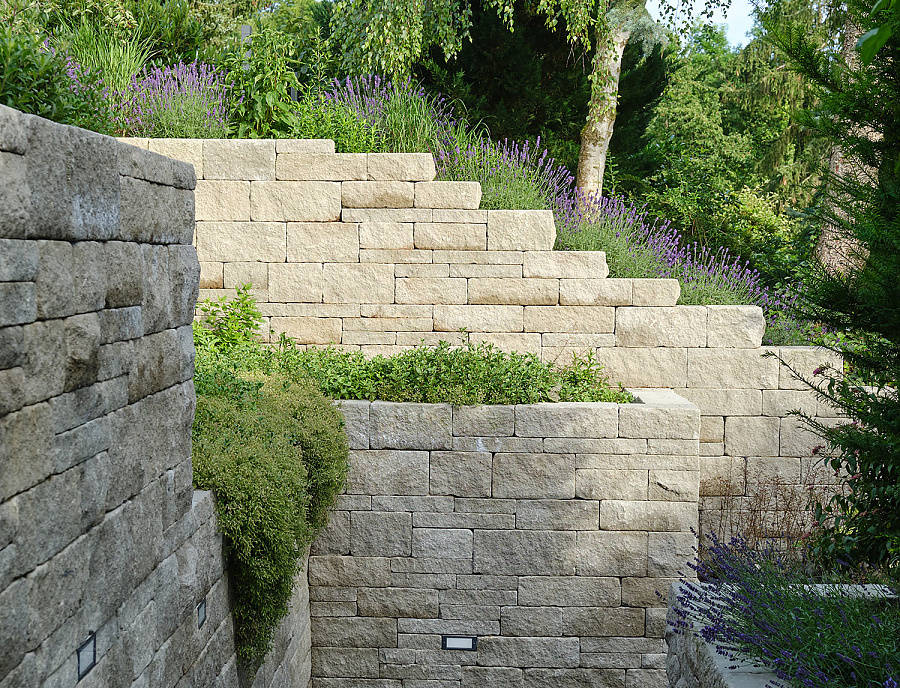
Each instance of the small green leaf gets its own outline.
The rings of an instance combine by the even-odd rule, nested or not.
[[[864,64],[869,65],[877,53],[891,37],[892,33],[891,27],[887,25],[883,25],[869,31],[862,36],[857,43],[856,47]]]

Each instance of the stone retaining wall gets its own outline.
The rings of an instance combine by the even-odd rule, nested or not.
[[[221,543],[210,493],[192,491],[190,430],[194,412],[192,320],[197,297],[199,266],[191,241],[194,223],[194,171],[190,166],[84,130],[63,126],[0,106],[0,688],[74,686],[78,680],[77,647],[94,637],[97,662],[79,686],[239,686]],[[245,676],[242,685],[305,685],[309,672],[309,627],[305,585],[300,587],[291,619],[279,629],[275,652],[255,676]],[[206,622],[198,629],[197,605],[205,598]]]
[[[342,402],[351,448],[351,474],[328,526],[314,544],[309,563],[314,688],[556,688],[665,686],[665,604],[662,597],[693,551],[699,484],[699,409],[667,390],[634,390],[644,403],[546,404],[515,406],[454,407],[449,405]],[[442,635],[477,635],[477,652],[442,650]]]
[[[824,361],[836,362],[827,352],[807,347],[761,348],[764,324],[760,308],[745,306],[676,306],[680,290],[677,280],[609,279],[604,252],[553,252],[555,229],[550,211],[479,211],[480,185],[469,182],[434,182],[434,160],[425,154],[335,154],[332,141],[223,141],[130,139],[131,143],[193,164],[198,174],[196,243],[201,265],[201,298],[231,294],[234,286],[251,281],[266,320],[262,334],[286,332],[305,345],[337,344],[340,348],[387,354],[421,343],[491,341],[503,349],[534,353],[546,361],[565,360],[573,353],[596,352],[614,380],[633,387],[667,387],[696,404],[701,409],[701,510],[705,527],[727,519],[724,508],[747,506],[769,486],[828,482],[827,473],[814,475],[811,449],[819,441],[788,412],[798,408],[829,423],[837,422],[833,408],[820,403],[774,359],[761,358],[769,351],[782,355],[808,376]]]

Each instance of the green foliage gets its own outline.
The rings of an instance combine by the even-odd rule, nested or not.
[[[600,364],[593,356],[583,359],[574,358],[571,364],[559,367],[542,363],[532,354],[504,353],[489,344],[471,344],[455,348],[445,341],[434,347],[417,347],[390,357],[376,356],[368,360],[361,352],[341,352],[330,348],[298,351],[288,339],[283,338],[278,353],[279,365],[288,371],[301,371],[318,381],[324,393],[338,399],[376,399],[399,402],[473,404],[522,404],[562,401],[631,401],[629,393],[611,390]]]
[[[296,107],[290,96],[290,88],[297,89],[301,87],[296,75],[300,65],[296,57],[294,44],[289,36],[275,29],[266,27],[252,34],[248,43],[236,42],[230,48],[224,60],[233,94],[233,107],[230,118],[237,128],[236,138],[290,138],[297,123]]]
[[[14,1],[4,5],[3,24],[0,28],[0,103],[13,108],[58,122],[87,128],[104,133],[112,133],[112,119],[96,74],[80,72],[79,83],[74,83],[64,56],[45,47],[44,18],[36,6]]]
[[[109,89],[109,95],[115,100],[123,97],[134,76],[140,72],[147,63],[151,54],[151,48],[130,35],[118,35],[93,22],[84,20],[76,24],[64,24],[61,28],[61,33],[56,42],[57,47],[71,56],[77,64],[91,73],[98,75]]]
[[[815,86],[819,98],[815,109],[804,114],[802,121],[841,149],[847,163],[848,174],[829,175],[820,220],[834,227],[841,240],[854,247],[841,267],[813,266],[800,314],[837,332],[847,332],[859,345],[843,350],[847,370],[818,370],[828,382],[818,385],[820,392],[853,422],[830,429],[807,418],[807,422],[827,440],[827,461],[844,478],[844,490],[820,508],[820,517],[829,528],[823,549],[872,563],[900,567],[900,469],[900,307],[900,165],[900,89],[895,68],[900,61],[900,35],[888,40],[866,68],[849,65],[833,51],[820,50],[800,24],[772,24],[768,27],[794,67]],[[863,2],[850,2],[848,20],[864,30],[876,23]]]
[[[363,153],[379,151],[379,136],[378,129],[362,119],[358,118],[354,112],[342,104],[321,99],[307,92],[303,98],[296,104],[295,120],[292,131],[292,138],[301,138],[332,139],[335,143],[336,153]]]
[[[125,7],[134,19],[136,26],[134,33],[137,42],[148,47],[152,61],[158,65],[169,65],[181,62],[189,63],[198,58],[208,40],[212,37],[210,29],[204,26],[192,8],[188,0],[128,0]]]
[[[192,432],[194,487],[215,490],[219,525],[224,535],[232,586],[239,660],[246,665],[260,660],[269,649],[276,625],[286,615],[301,560],[317,531],[327,523],[328,512],[346,477],[348,450],[341,414],[306,376],[286,374],[265,363],[267,358],[254,336],[259,324],[258,312],[245,286],[232,303],[205,303],[206,323],[194,326],[197,353],[195,377],[197,408]]]

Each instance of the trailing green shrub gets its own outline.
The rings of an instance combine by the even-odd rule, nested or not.
[[[315,533],[327,523],[328,512],[344,483],[347,467],[348,447],[341,414],[307,376],[259,371],[256,364],[264,360],[253,337],[258,328],[257,311],[246,286],[232,305],[206,304],[210,328],[195,324],[197,347],[195,382],[198,403],[192,432],[194,484],[199,489],[214,489],[219,525],[223,532],[234,597],[233,611],[239,659],[246,665],[260,660],[268,651],[278,622],[286,615],[302,558]]]

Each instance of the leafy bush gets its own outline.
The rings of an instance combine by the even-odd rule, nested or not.
[[[0,104],[61,123],[84,127],[103,133],[112,133],[112,120],[104,90],[96,76],[67,61],[66,56],[47,47],[43,30],[43,20],[35,7],[11,1],[4,6],[3,23],[0,27]]]
[[[704,583],[685,581],[673,610],[676,615],[674,632],[691,633],[691,621],[698,623],[697,634],[715,646],[717,652],[732,660],[746,659],[773,672],[778,679],[798,688],[893,688],[900,679],[900,610],[895,599],[889,599],[890,588],[883,585],[870,587],[871,597],[862,596],[847,577],[834,574],[827,577],[824,584],[806,574],[803,567],[785,559],[774,549],[754,549],[737,537],[726,544],[711,536],[711,545],[704,548],[704,558],[689,564]]]
[[[130,34],[117,34],[96,23],[83,20],[79,23],[65,24],[60,29],[61,35],[54,41],[59,49],[70,55],[75,62],[85,70],[98,76],[109,90],[108,95],[117,101],[123,98],[134,77],[144,68],[151,54],[151,48]]]
[[[378,130],[345,106],[337,102],[320,99],[312,93],[305,92],[304,97],[296,104],[296,121],[291,133],[294,138],[332,139],[335,144],[335,150],[339,153],[363,153],[378,151]]]
[[[194,329],[197,346],[195,381],[197,408],[192,431],[194,482],[196,488],[215,490],[219,525],[224,535],[234,599],[233,609],[239,658],[245,665],[259,660],[268,652],[276,626],[287,612],[301,559],[317,531],[327,523],[328,512],[344,482],[347,468],[348,448],[341,414],[318,389],[314,381],[301,374],[289,375],[270,369],[262,373],[256,363],[264,359],[253,336],[258,328],[258,313],[246,286],[232,304],[205,303],[207,328],[197,323]]]
[[[210,32],[195,14],[188,0],[127,0],[126,7],[133,18],[136,25],[134,32],[139,42],[149,47],[152,62],[159,66],[171,65],[182,62],[190,63],[198,59],[206,41],[211,37]]]
[[[531,354],[503,353],[491,344],[480,343],[454,348],[444,340],[435,347],[417,347],[390,357],[376,356],[368,360],[361,352],[342,352],[329,348],[298,351],[288,339],[283,337],[276,354],[279,367],[289,371],[301,371],[318,381],[324,393],[337,399],[363,399],[401,402],[474,404],[523,404],[564,401],[632,401],[631,394],[611,389],[600,364],[592,354],[584,359],[574,358],[571,364],[561,367],[544,364]]]

